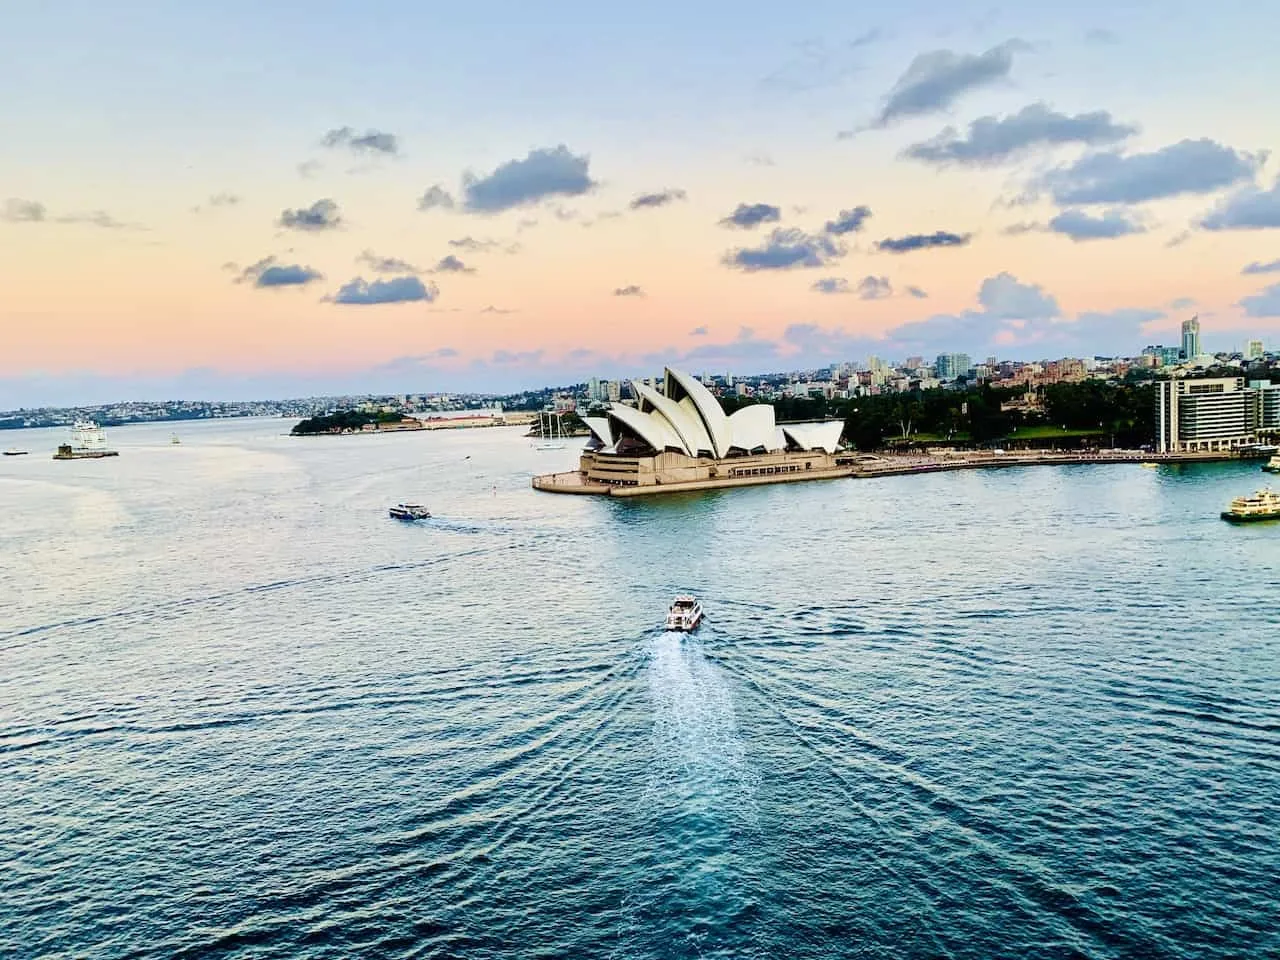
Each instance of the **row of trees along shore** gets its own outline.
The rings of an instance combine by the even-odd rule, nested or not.
[[[1135,447],[1151,443],[1154,435],[1153,385],[1149,382],[1109,382],[1088,380],[1077,383],[1050,384],[1040,388],[1034,404],[1025,405],[1026,388],[1000,388],[985,384],[961,390],[922,390],[845,399],[810,397],[783,398],[772,401],[778,422],[843,418],[845,440],[861,451],[996,446],[1012,449],[1110,447]],[[725,397],[723,403],[727,413],[758,401],[749,398]]]
[[[292,428],[291,435],[301,435],[332,434],[359,431],[367,424],[376,423],[398,423],[404,418],[400,413],[390,412],[371,413],[354,410],[342,410],[305,419]]]

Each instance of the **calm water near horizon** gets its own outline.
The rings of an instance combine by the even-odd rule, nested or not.
[[[1280,956],[1277,897],[1280,868],[1280,523],[1233,528],[1217,518],[1229,498],[1264,485],[1256,463],[1167,467],[1092,465],[795,484],[626,502],[535,493],[529,475],[572,466],[576,451],[535,452],[516,428],[288,439],[286,420],[137,425],[107,431],[119,459],[52,462],[62,430],[0,433],[31,456],[0,459],[0,953],[18,958],[333,957],[1222,958]],[[664,634],[660,624],[672,594],[688,590],[702,597],[709,618],[693,639]],[[424,501],[437,518],[408,526],[385,516],[395,500]]]

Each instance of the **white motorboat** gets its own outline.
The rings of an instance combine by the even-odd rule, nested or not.
[[[390,508],[389,513],[391,518],[404,521],[416,521],[430,518],[431,514],[425,506],[417,504],[400,503]]]
[[[670,607],[666,622],[667,631],[690,632],[696,629],[702,620],[703,616],[703,609],[699,600],[691,595],[678,595]]]

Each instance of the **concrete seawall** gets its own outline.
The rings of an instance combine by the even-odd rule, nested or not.
[[[622,497],[648,496],[756,485],[850,478],[857,479],[978,469],[1003,469],[1019,467],[1109,463],[1152,464],[1223,462],[1241,459],[1236,453],[1148,453],[1140,451],[1099,451],[1092,453],[1048,453],[1040,452],[993,454],[981,453],[941,456],[892,456],[862,459],[837,469],[750,477],[720,478],[678,483],[635,485],[615,485],[589,481],[578,471],[537,476],[531,481],[535,489],[554,493]]]

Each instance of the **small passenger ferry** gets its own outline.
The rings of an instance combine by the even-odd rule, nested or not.
[[[1280,494],[1264,488],[1252,495],[1236,497],[1231,502],[1229,509],[1221,514],[1222,519],[1234,523],[1242,523],[1280,519]]]
[[[666,621],[666,627],[667,631],[691,632],[697,628],[703,617],[703,609],[699,600],[691,595],[677,595],[670,608]]]
[[[416,521],[430,518],[431,514],[425,506],[417,504],[400,503],[390,508],[389,513],[391,518],[404,521]]]

